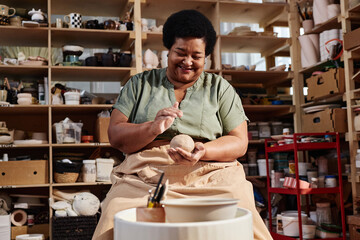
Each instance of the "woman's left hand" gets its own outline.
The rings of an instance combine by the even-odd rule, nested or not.
[[[196,141],[194,150],[191,152],[186,151],[180,148],[175,148],[177,149],[172,148],[168,149],[168,153],[171,158],[178,164],[186,165],[190,165],[192,166],[196,164],[205,154],[205,147],[203,143],[201,142],[197,142]]]

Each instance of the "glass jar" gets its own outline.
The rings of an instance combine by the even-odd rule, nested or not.
[[[258,123],[259,133],[259,138],[262,139],[270,138],[271,134],[271,130],[270,125],[268,122],[260,122]]]
[[[282,135],[283,132],[282,131],[283,129],[282,122],[272,122],[271,125],[271,134],[274,135]]]
[[[332,222],[331,218],[331,214],[330,203],[329,202],[325,202],[323,203],[316,203],[316,211],[317,225],[320,226],[322,222],[323,223],[331,224]]]
[[[251,139],[254,140],[258,140],[259,138],[259,130],[256,122],[250,122],[248,126],[248,131],[251,135]]]
[[[83,182],[95,182],[96,180],[96,167],[95,160],[83,160],[83,164],[81,174],[82,172],[82,176]]]

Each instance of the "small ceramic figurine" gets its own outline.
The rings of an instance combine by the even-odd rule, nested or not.
[[[145,68],[155,68],[159,65],[159,61],[157,55],[149,49],[147,49],[144,53],[143,61],[144,61]]]
[[[142,18],[141,21],[142,31],[145,32],[149,30],[148,27],[148,23],[147,19]]]
[[[42,11],[40,10],[42,9],[38,9],[37,11],[33,8],[32,10],[28,12],[29,16],[31,16],[31,20],[34,21],[43,21],[44,19],[44,15]]]
[[[161,67],[164,68],[168,66],[168,52],[170,51],[162,51],[161,54]]]

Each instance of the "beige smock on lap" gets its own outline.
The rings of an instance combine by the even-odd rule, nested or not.
[[[254,239],[263,240],[272,239],[255,207],[252,184],[246,180],[242,165],[235,160],[231,162],[200,161],[193,166],[177,165],[169,156],[167,152],[169,145],[160,146],[127,155],[122,164],[114,168],[111,178],[113,184],[102,204],[102,212],[100,220],[93,237],[94,240],[104,240],[113,239],[114,216],[118,211],[147,205],[148,190],[155,187],[160,176],[159,170],[165,171],[164,180],[169,179],[167,198],[210,197],[235,198],[240,200],[238,206],[252,211],[253,221]],[[183,112],[182,119],[176,118],[172,126],[157,138],[170,140],[174,136],[181,133],[189,135],[195,139],[212,140],[226,134],[243,122],[247,120],[240,99],[230,84],[222,78],[214,74],[202,73],[196,83],[188,89],[185,97],[179,107]],[[175,100],[174,87],[166,78],[166,69],[158,69],[135,75],[124,87],[114,108],[119,110],[128,117],[130,122],[137,123],[153,120],[160,109],[174,105]]]

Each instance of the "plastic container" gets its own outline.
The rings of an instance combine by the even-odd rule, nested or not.
[[[256,163],[250,163],[248,164],[249,168],[249,176],[257,176],[258,174],[258,167]]]
[[[282,216],[281,214],[277,214],[276,221],[276,233],[281,234],[283,234],[283,229]]]
[[[251,135],[251,139],[254,140],[258,140],[259,138],[259,130],[256,122],[250,122],[248,126],[248,131]]]
[[[94,160],[83,160],[83,164],[81,174],[82,172],[82,176],[83,182],[95,182],[96,180],[96,161]]]
[[[79,105],[80,103],[80,93],[78,92],[65,92],[64,94],[65,100],[65,104],[68,105]]]
[[[56,135],[56,144],[73,143],[80,143],[81,141],[81,134],[83,123],[76,123],[71,121],[70,119],[66,118],[65,120],[57,123],[54,123],[53,125]]]
[[[298,162],[298,166],[299,176],[307,176],[307,171],[310,167],[311,163],[303,162]]]
[[[258,123],[259,133],[259,138],[262,139],[270,138],[271,134],[271,130],[270,125],[268,122],[260,122]]]
[[[314,239],[315,237],[316,229],[316,225],[302,225],[302,231],[303,239]]]
[[[44,234],[21,234],[23,235],[18,235],[16,236],[16,240],[43,240],[45,239]]]
[[[316,203],[316,213],[317,225],[320,226],[321,226],[321,223],[326,223],[330,224],[332,222],[331,215],[330,203],[329,202],[325,202],[323,203]]]
[[[298,237],[299,235],[299,223],[298,212],[296,211],[286,211],[281,213],[282,217],[283,229],[283,234],[286,236],[294,237]],[[303,222],[305,222],[307,220],[307,216],[305,213],[301,213],[302,221]]]
[[[282,122],[272,122],[271,125],[271,134],[274,135],[282,135],[282,133],[283,127]]]
[[[325,187],[328,188],[333,188],[337,186],[337,183],[336,176],[332,175],[326,175],[325,178]]]
[[[259,176],[267,176],[266,165],[266,159],[259,159],[257,160],[259,172]],[[269,172],[274,169],[274,161],[273,159],[269,159]]]
[[[97,158],[96,161],[96,181],[107,182],[105,181],[110,181],[110,176],[113,169],[114,161],[115,160],[111,159]]]

